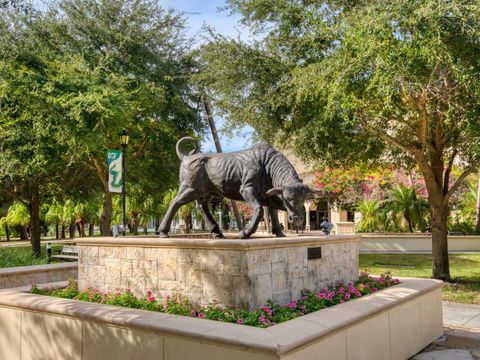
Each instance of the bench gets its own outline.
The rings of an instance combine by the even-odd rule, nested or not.
[[[66,261],[78,261],[78,247],[74,245],[64,245],[59,255],[52,255],[52,258],[58,259]]]

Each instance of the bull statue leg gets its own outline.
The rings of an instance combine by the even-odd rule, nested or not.
[[[277,237],[285,237],[285,235],[282,230],[278,219],[278,211],[270,206],[268,207],[271,221],[272,233]]]
[[[186,187],[181,186],[176,197],[172,200],[159,228],[160,237],[167,237],[170,230],[172,220],[180,207],[193,201],[198,197],[198,192],[194,189]]]
[[[208,208],[208,199],[202,199],[197,201],[197,206],[200,212],[205,220],[207,226],[211,233],[212,237],[217,238],[224,238],[224,236],[221,231],[218,224],[210,212]]]
[[[239,235],[241,239],[249,238],[257,229],[259,223],[263,217],[264,213],[263,208],[256,193],[255,189],[249,187],[245,187],[240,189],[240,193],[245,201],[253,208],[253,213],[251,221],[245,229],[241,231]]]

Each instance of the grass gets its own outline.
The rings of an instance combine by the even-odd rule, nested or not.
[[[480,304],[480,254],[450,254],[450,270],[453,282],[444,284],[442,291],[442,299],[446,301],[475,304]],[[431,254],[420,255],[412,254],[360,254],[360,270],[368,269],[371,274],[378,274],[390,271],[394,277],[408,277],[431,278],[432,257]]]
[[[47,264],[46,251],[44,244],[41,249],[42,251],[42,256],[37,259],[33,258],[31,254],[31,247],[0,247],[0,268],[13,267],[21,266],[36,265]],[[61,249],[61,245],[52,245],[54,252]]]

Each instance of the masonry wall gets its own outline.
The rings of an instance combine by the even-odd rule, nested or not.
[[[0,269],[0,289],[7,288],[11,288],[28,285],[49,283],[62,281],[66,281],[70,278],[77,279],[77,262],[70,262],[72,263],[51,264],[45,265],[27,266],[7,268]]]
[[[149,289],[162,297],[180,294],[197,304],[218,303],[252,309],[262,306],[269,298],[279,303],[286,303],[299,297],[302,289],[316,290],[331,284],[353,282],[358,276],[358,237],[322,236],[324,237],[297,237],[286,240],[268,239],[243,240],[171,239],[168,245],[158,239],[143,239],[143,243],[134,243],[125,239],[83,242],[79,242],[79,288],[84,289],[90,287],[104,291],[131,289],[136,296],[144,296]],[[308,248],[321,249],[321,258],[308,260]]]
[[[16,360],[63,359],[93,360],[148,359],[183,360],[252,360],[283,359],[287,360],[328,359],[356,360],[360,359],[379,360],[406,360],[443,334],[441,295],[441,282],[429,279],[403,279],[401,284],[364,297],[297,318],[265,329],[186,317],[29,294],[17,289],[0,290],[0,359]]]

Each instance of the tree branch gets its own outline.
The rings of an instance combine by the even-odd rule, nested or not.
[[[360,120],[364,126],[366,130],[388,142],[409,153],[413,155],[418,151],[418,149],[412,146],[412,147],[407,146],[403,144],[397,139],[377,129],[369,127],[366,121],[360,118]]]
[[[108,192],[108,181],[105,174],[105,171],[104,171],[96,158],[92,158],[92,160],[100,180],[104,188],[104,192]]]
[[[450,198],[458,189],[462,184],[467,177],[473,173],[477,171],[480,166],[480,160],[477,160],[472,166],[462,173],[460,177],[457,180],[454,185],[453,185],[445,196],[443,201],[445,205],[449,203],[448,202]]]
[[[457,150],[454,150],[451,157],[450,158],[444,176],[444,184],[443,188],[444,194],[447,194],[448,192],[450,176],[451,170],[452,170],[454,161],[457,154]]]

